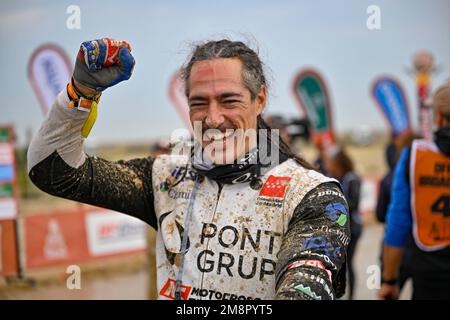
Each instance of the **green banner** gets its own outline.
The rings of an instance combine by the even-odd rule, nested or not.
[[[302,110],[306,115],[311,124],[314,138],[316,142],[321,144],[325,142],[324,140],[332,140],[326,142],[334,142],[334,137],[332,125],[332,121],[330,100],[323,80],[319,73],[313,70],[304,70],[299,73],[295,79],[294,84],[294,93],[299,103]]]
[[[0,184],[0,197],[9,197],[13,196],[13,189],[12,184],[8,183],[4,184]]]
[[[0,128],[0,142],[10,142],[10,129],[8,128]]]

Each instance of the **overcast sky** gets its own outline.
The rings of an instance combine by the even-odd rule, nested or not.
[[[168,82],[172,74],[185,59],[191,42],[224,36],[258,43],[262,58],[271,70],[272,96],[266,112],[297,116],[299,112],[291,93],[291,83],[296,72],[306,66],[317,68],[324,76],[329,86],[334,109],[336,129],[343,130],[359,127],[386,128],[385,122],[369,95],[370,84],[379,74],[391,74],[400,80],[405,88],[413,119],[417,124],[416,99],[414,79],[405,71],[411,64],[411,57],[416,50],[425,48],[432,52],[441,70],[433,79],[433,89],[450,77],[450,0],[414,0],[280,1],[210,1],[20,1],[16,0],[0,3],[0,39],[2,44],[0,82],[2,103],[0,109],[0,123],[14,123],[20,142],[24,141],[27,126],[37,131],[43,118],[37,99],[27,78],[27,62],[34,49],[45,42],[58,43],[74,59],[81,41],[107,36],[130,41],[137,64],[130,80],[106,91],[103,95],[98,120],[89,138],[104,141],[143,139],[168,135],[183,124],[167,96]],[[81,8],[81,30],[70,30],[66,27],[67,7],[73,3]],[[367,30],[367,7],[373,4],[381,8],[381,30]]]

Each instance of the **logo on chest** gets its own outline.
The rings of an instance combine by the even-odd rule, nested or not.
[[[291,179],[290,177],[280,177],[271,175],[264,184],[261,190],[257,199],[257,205],[261,205],[275,207],[282,207],[284,199],[288,184]]]

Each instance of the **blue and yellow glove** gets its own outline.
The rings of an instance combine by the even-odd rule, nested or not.
[[[130,78],[134,67],[135,61],[131,54],[131,47],[126,41],[122,41],[106,38],[83,42],[78,53],[72,78],[67,87],[67,92],[70,100],[69,107],[75,107],[80,110],[90,113],[84,124],[81,132],[82,136],[86,138],[89,134],[97,118],[97,107],[101,94],[105,89]],[[83,95],[76,86],[76,83],[97,91],[97,93],[90,96]]]
[[[120,41],[107,38],[83,42],[80,47],[76,61],[73,76],[76,81],[81,84],[100,92],[122,81],[127,80],[131,77],[135,61],[131,54],[131,46],[125,41]]]

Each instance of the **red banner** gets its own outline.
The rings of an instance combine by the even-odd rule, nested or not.
[[[140,252],[144,252],[146,244],[145,236],[146,228],[145,223],[129,216],[106,209],[82,205],[79,210],[69,211],[59,211],[49,214],[44,213],[25,216],[25,228],[26,268],[32,268],[76,263],[100,259],[107,257],[125,255]]]
[[[84,223],[84,214],[78,210],[71,212],[62,212],[50,214],[35,215],[27,216],[25,220],[25,226],[26,266],[29,268],[83,261],[89,259],[89,255],[87,250],[86,235]]]

